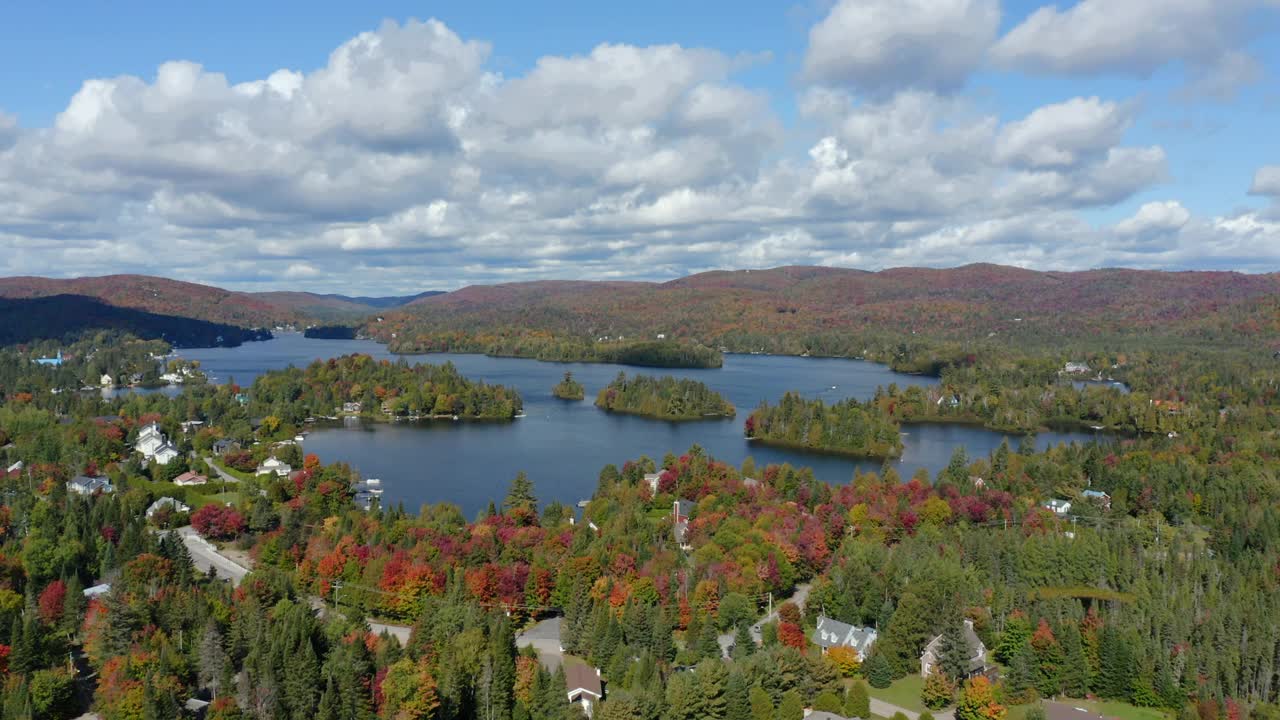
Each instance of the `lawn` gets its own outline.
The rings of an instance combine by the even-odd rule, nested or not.
[[[893,682],[888,688],[880,689],[869,687],[869,694],[874,698],[920,713],[926,709],[921,700],[921,694],[923,687],[923,679],[917,674],[913,673]]]
[[[1100,700],[1093,701],[1068,698],[1063,698],[1057,702],[1077,707],[1082,707],[1102,715],[1117,718],[1121,720],[1169,720],[1170,714],[1155,708],[1145,708],[1118,701]],[[1023,720],[1028,709],[1038,704],[1010,705],[1006,720]]]

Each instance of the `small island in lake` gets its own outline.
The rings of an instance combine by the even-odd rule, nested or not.
[[[786,393],[776,407],[763,402],[745,421],[745,434],[748,440],[784,447],[825,452],[862,458],[884,458],[901,456],[903,448],[898,423],[869,404],[865,405],[854,399],[847,399],[828,406],[821,400],[807,400],[795,393]]]
[[[573,378],[572,372],[566,372],[562,381],[553,387],[553,394],[556,398],[567,400],[579,401],[585,399],[585,391],[584,386]]]
[[[304,337],[312,339],[355,339],[357,334],[356,328],[350,326],[336,325],[319,325],[306,328],[304,331]]]
[[[734,406],[705,384],[697,381],[666,376],[659,378],[642,375],[628,377],[624,372],[620,374],[597,395],[596,406],[608,412],[624,413],[665,420],[694,420],[714,418],[732,418],[736,413]]]

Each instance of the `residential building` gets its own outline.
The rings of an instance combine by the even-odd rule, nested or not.
[[[114,492],[114,488],[108,477],[102,476],[91,476],[79,475],[66,483],[67,490],[72,493],[85,496],[92,495],[99,492],[106,493]]]
[[[257,476],[274,474],[280,477],[286,477],[293,471],[290,465],[272,456],[259,465],[255,472]]]
[[[1109,510],[1111,506],[1111,496],[1105,492],[1089,489],[1082,491],[1082,496],[1089,501],[1097,503]]]
[[[860,662],[865,660],[871,647],[877,639],[877,633],[875,629],[864,627],[857,627],[823,616],[819,616],[816,628],[811,640],[820,647],[823,654],[834,647],[847,647],[854,650]]]
[[[216,455],[220,456],[240,449],[240,445],[236,440],[225,438],[214,442],[212,446],[212,452]]]
[[[342,413],[350,413],[357,414],[361,412],[362,406],[360,402],[345,402],[342,407]]]
[[[20,473],[24,469],[25,465],[22,460],[18,460],[11,465],[7,468],[6,473],[11,475],[16,473]]]
[[[176,477],[173,481],[175,485],[182,486],[194,486],[203,485],[208,482],[208,478],[204,475],[199,474],[194,471],[187,471]]]
[[[658,495],[658,490],[661,478],[661,473],[646,473],[644,476],[644,482],[649,486],[651,493],[651,497]]]
[[[1063,372],[1070,374],[1082,374],[1091,372],[1091,369],[1087,363],[1071,362],[1067,362],[1064,367]]]
[[[599,670],[584,664],[576,663],[565,663],[566,686],[568,691],[568,702],[580,704],[588,718],[592,717],[594,705],[604,698],[602,683]]]
[[[204,421],[200,420],[190,420],[179,423],[184,434],[193,432],[199,430],[204,425]]]
[[[63,361],[62,351],[59,349],[55,357],[50,357],[36,358],[35,362],[41,365],[57,367],[62,365]]]
[[[84,589],[82,592],[83,596],[90,599],[98,597],[105,594],[111,590],[111,584],[100,584]]]
[[[100,385],[104,387],[112,387],[115,385],[115,381],[113,377],[109,374],[103,374],[100,378]]]
[[[687,551],[691,549],[691,546],[688,542],[688,530],[689,518],[694,508],[694,504],[686,500],[676,500],[673,504],[674,536],[676,542],[681,549]]]
[[[986,646],[976,634],[972,620],[965,619],[964,623],[963,636],[967,647],[968,667],[966,677],[954,679],[961,680],[989,673],[992,668],[986,660]],[[943,636],[939,634],[930,641],[921,657],[921,677],[926,678],[936,671],[940,656],[940,652]]]
[[[1070,512],[1073,504],[1068,500],[1057,499],[1052,499],[1042,504],[1041,506],[1059,516],[1064,516]]]
[[[157,513],[166,509],[176,513],[185,513],[190,511],[190,507],[174,498],[165,496],[156,500],[146,509],[145,514],[147,518],[151,518]]]
[[[135,444],[135,450],[139,453],[148,461],[161,465],[165,465],[180,455],[177,448],[169,442],[156,423],[151,423],[141,429]]]

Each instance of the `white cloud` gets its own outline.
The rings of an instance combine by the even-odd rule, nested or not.
[[[1132,111],[1113,102],[1106,102],[1093,98],[1079,98],[1039,108],[1022,120],[1008,124],[1002,130],[996,146],[996,156],[1000,161],[1028,167],[1062,167],[1073,166],[1090,157],[1103,153],[1120,142],[1132,119]]]
[[[950,90],[959,87],[980,63],[995,37],[1000,18],[999,3],[995,0],[839,0],[824,19],[811,29],[804,64],[806,78],[812,82],[851,89],[874,95],[884,95],[903,88]]]
[[[1065,10],[1053,4],[1040,7],[1001,38],[991,50],[991,58],[1002,67],[1040,73],[1089,74],[1106,72],[1145,76],[1170,63],[1181,61],[1192,67],[1191,92],[1228,98],[1239,85],[1257,80],[1256,61],[1239,50],[1250,26],[1251,15],[1277,5],[1271,0],[1081,0]]]
[[[1190,212],[1177,201],[1166,201],[1162,202],[1150,202],[1142,205],[1134,215],[1118,223],[1115,227],[1116,233],[1123,236],[1139,236],[1151,233],[1164,233],[1178,230],[1187,224],[1191,218]]]
[[[1269,196],[1280,199],[1280,165],[1269,165],[1259,168],[1255,174],[1249,192],[1254,195]]]

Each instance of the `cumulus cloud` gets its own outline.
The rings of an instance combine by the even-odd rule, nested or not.
[[[739,83],[740,59],[697,47],[604,44],[580,55],[543,57],[526,71],[508,75],[492,70],[488,43],[462,37],[438,21],[391,23],[342,43],[318,70],[282,69],[242,84],[192,62],[164,62],[150,79],[128,76],[87,80],[49,127],[25,128],[0,115],[0,273],[69,275],[120,272],[158,273],[245,289],[286,287],[376,293],[537,278],[666,278],[699,269],[809,263],[861,266],[950,265],[981,260],[1061,268],[1127,263],[1168,266],[1194,261],[1195,246],[1222,264],[1248,243],[1276,239],[1276,225],[1261,214],[1197,220],[1175,201],[1148,204],[1113,228],[1090,226],[1077,211],[1115,206],[1167,179],[1165,149],[1125,142],[1140,107],[1132,101],[1088,97],[1068,98],[1008,119],[954,90],[980,61],[1000,16],[994,0],[894,3],[844,1],[813,30],[797,127],[783,128],[766,94]],[[1280,175],[1270,166],[1254,177],[1253,193],[1280,197]],[[1241,254],[1240,267],[1255,267],[1266,256]]]
[[[995,37],[1000,18],[1000,8],[997,0],[839,0],[827,16],[810,31],[808,48],[804,61],[805,77],[812,82],[851,89],[874,95],[884,95],[900,89],[950,90],[959,87],[980,63]]]

